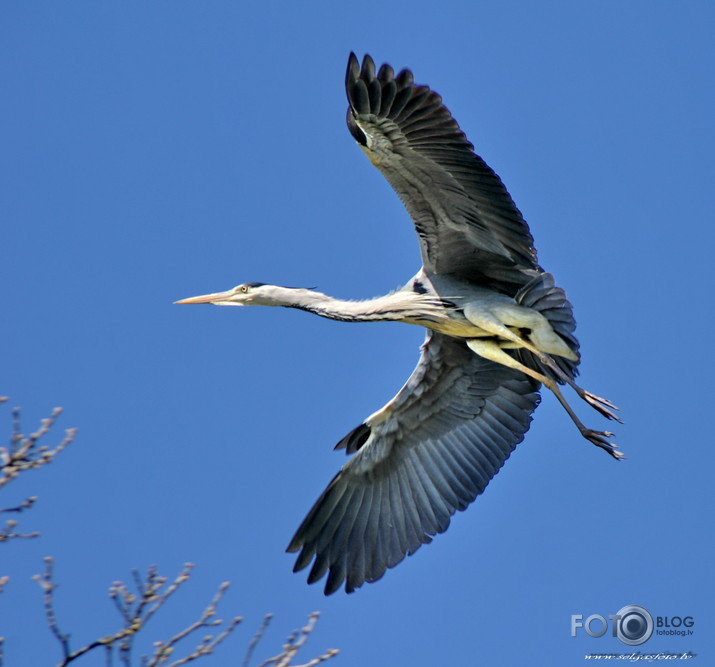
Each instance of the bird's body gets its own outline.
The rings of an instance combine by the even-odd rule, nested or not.
[[[453,337],[467,339],[500,337],[493,332],[469,318],[470,313],[490,314],[502,324],[512,329],[525,328],[532,330],[540,326],[540,331],[548,337],[552,330],[545,318],[532,310],[521,306],[511,297],[451,276],[429,276],[422,270],[402,288],[383,296],[361,301],[340,300],[309,289],[284,287],[254,283],[233,288],[244,305],[280,306],[301,309],[326,318],[345,322],[394,321],[421,326]],[[577,361],[579,357],[557,336],[542,344],[541,351]],[[228,292],[201,296],[196,300],[184,300],[183,303],[213,303],[217,305],[236,305],[227,299],[221,300]],[[500,339],[500,346],[506,350],[520,346],[509,339]],[[245,287],[247,292],[240,292]]]
[[[620,459],[608,432],[586,429],[561,393],[558,384],[569,384],[581,398],[607,418],[616,419],[611,403],[582,389],[574,381],[580,357],[571,305],[552,277],[538,265],[530,231],[497,175],[477,156],[436,92],[415,84],[408,69],[396,76],[387,64],[376,73],[373,61],[366,55],[361,68],[351,53],[346,80],[349,129],[375,166],[384,173],[412,216],[420,241],[423,267],[405,286],[387,295],[363,301],[345,301],[306,289],[247,282],[227,291],[185,299],[179,302],[292,307],[340,321],[397,321],[425,327],[428,331],[418,367],[397,395],[348,434],[336,446],[354,455],[341,469],[300,526],[288,549],[300,552],[295,569],[302,569],[315,558],[309,577],[311,584],[327,573],[326,594],[335,591],[344,581],[347,592],[378,578],[438,532],[446,530],[454,511],[465,509],[485,487],[527,432],[541,383],[554,393],[585,438]]]

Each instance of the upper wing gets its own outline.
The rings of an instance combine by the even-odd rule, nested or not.
[[[415,85],[411,71],[403,70],[395,77],[392,67],[384,63],[376,75],[374,61],[366,54],[361,69],[355,55],[351,53],[346,74],[346,88],[349,105],[347,117],[349,129],[371,160],[383,173],[402,200],[414,221],[420,241],[424,266],[435,273],[449,273],[488,284],[512,293],[526,282],[521,273],[525,269],[538,268],[532,236],[524,219],[499,178],[473,150],[473,146],[467,139],[437,93],[425,86]]]
[[[298,529],[287,550],[300,552],[293,571],[306,567],[316,557],[307,582],[313,583],[329,571],[324,593],[331,594],[345,582],[346,592],[378,579],[390,568],[431,540],[430,536],[445,531],[455,510],[464,510],[484,489],[528,430],[533,410],[539,402],[538,384],[523,374],[477,356],[468,349],[463,341],[429,331],[418,366],[400,392],[383,408],[345,438],[338,446],[357,452],[330,483]]]

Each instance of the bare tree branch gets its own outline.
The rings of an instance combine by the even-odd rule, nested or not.
[[[0,636],[0,667],[3,667],[4,663],[4,650],[5,638],[2,636]],[[9,579],[6,575],[5,577],[0,577],[0,594],[3,590],[3,588]]]
[[[259,667],[290,667],[292,660],[301,648],[306,642],[316,625],[320,612],[314,612],[310,614],[308,622],[304,627],[291,633],[283,647],[283,652],[280,654],[263,662]],[[324,654],[302,665],[298,665],[294,667],[312,667],[328,660],[338,655],[339,651],[336,649],[328,649]]]
[[[14,532],[18,522],[14,520],[7,520],[4,528],[0,528],[0,543],[15,538],[35,538],[40,536],[40,532],[24,533]]]
[[[122,626],[113,633],[97,639],[73,651],[70,645],[70,635],[60,629],[55,606],[54,560],[47,556],[43,573],[34,577],[43,592],[43,605],[48,626],[60,644],[62,657],[57,667],[65,667],[79,658],[96,649],[104,648],[107,667],[112,667],[115,656],[124,667],[131,667],[134,638],[184,583],[190,579],[193,564],[187,563],[173,581],[159,574],[155,566],[150,566],[144,577],[136,570],[132,571],[133,591],[122,581],[115,581],[109,588],[109,596],[121,616]],[[141,657],[141,667],[180,667],[210,654],[229,637],[242,621],[242,617],[235,617],[226,622],[216,617],[218,607],[230,584],[224,581],[197,620],[164,641],[155,641],[153,655]],[[22,433],[19,407],[12,410],[12,433],[8,447],[0,447],[0,488],[8,484],[25,471],[39,468],[51,462],[74,440],[76,429],[67,429],[62,441],[53,448],[38,444],[54,425],[63,409],[55,408],[48,418],[43,419],[39,429],[27,436]],[[307,640],[318,619],[318,611],[310,615],[306,625],[290,635],[280,654],[263,662],[260,667],[290,667],[294,657]],[[16,531],[17,523],[16,519],[7,519],[4,528],[0,526],[0,543],[13,538],[38,538],[39,533],[21,533]],[[248,667],[255,649],[262,638],[273,615],[268,613],[247,648],[242,667]],[[205,634],[194,648],[182,657],[176,657],[178,644],[204,629],[208,629],[213,634]],[[0,509],[0,513],[19,513],[31,509],[37,500],[35,495],[14,506]],[[313,667],[337,655],[337,650],[332,649],[305,664],[292,667]],[[0,667],[4,665],[4,638],[0,636]],[[0,576],[0,594],[9,580],[8,576]],[[0,403],[6,402],[8,397],[0,397]]]
[[[261,625],[249,644],[241,667],[248,667],[254,651],[257,645],[262,638],[265,631],[273,618],[273,614],[270,613],[265,615]]]
[[[9,513],[14,512],[19,513],[23,511],[31,508],[38,499],[37,495],[29,497],[19,505],[14,507],[6,508],[0,508],[0,513]]]
[[[0,448],[0,488],[16,478],[21,473],[27,470],[39,468],[49,463],[72,442],[76,434],[76,429],[67,429],[63,440],[54,448],[39,444],[40,439],[48,433],[63,410],[58,407],[53,410],[49,417],[41,420],[41,426],[37,431],[27,436],[21,433],[20,420],[20,408],[14,408],[12,412],[13,428],[9,446]]]
[[[53,559],[48,557],[45,561],[44,573],[35,577],[43,591],[43,602],[48,626],[60,644],[63,658],[58,667],[64,667],[85,654],[100,647],[107,648],[107,660],[109,665],[115,649],[120,662],[128,667],[131,663],[132,639],[167,601],[179,587],[189,579],[193,564],[187,563],[177,577],[167,585],[168,579],[158,574],[155,566],[149,567],[144,580],[135,574],[137,593],[131,592],[123,582],[114,582],[109,590],[109,596],[115,603],[122,617],[123,626],[112,634],[100,638],[74,651],[70,648],[69,635],[60,630],[54,606],[54,593],[57,587],[53,577]],[[210,653],[229,636],[241,621],[241,617],[235,617],[224,625],[224,621],[216,619],[217,607],[228,587],[228,583],[223,583],[198,620],[177,633],[168,640],[155,642],[155,653],[149,658],[143,657],[141,663],[147,667],[178,667]],[[216,636],[208,635],[203,638],[195,649],[184,657],[168,664],[175,651],[176,644],[203,628],[220,629]]]
[[[70,648],[70,636],[60,629],[54,604],[54,595],[57,585],[54,580],[53,559],[46,557],[44,573],[35,577],[43,591],[43,603],[48,626],[60,644],[63,658],[57,667],[65,667],[87,653],[101,647],[106,649],[107,665],[111,666],[113,655],[117,656],[121,664],[131,667],[132,639],[143,629],[147,622],[189,578],[193,565],[188,562],[171,584],[166,577],[160,576],[154,566],[149,567],[144,580],[135,575],[137,593],[131,592],[123,582],[116,582],[109,588],[109,595],[114,601],[122,618],[123,626],[114,633],[97,639],[74,651]],[[235,617],[226,622],[216,617],[218,606],[230,585],[224,581],[196,621],[190,624],[167,640],[154,642],[154,654],[142,657],[140,663],[142,667],[180,667],[212,653],[219,645],[225,641],[242,621],[242,617]],[[280,654],[263,662],[260,667],[290,667],[294,657],[307,640],[317,623],[319,612],[310,614],[307,625],[290,635]],[[177,659],[175,655],[179,643],[205,628],[217,634],[204,634],[195,649]],[[248,647],[243,663],[244,667],[248,667],[253,651],[263,635],[272,617],[268,614]],[[337,655],[338,650],[330,649],[320,656],[298,667],[313,667]]]
[[[36,469],[48,464],[72,442],[76,434],[76,429],[68,429],[65,433],[65,437],[56,447],[52,448],[39,444],[40,439],[48,433],[61,413],[62,408],[55,408],[49,417],[42,420],[40,427],[37,431],[26,437],[21,431],[20,418],[20,408],[14,408],[12,412],[12,432],[8,447],[0,447],[0,488],[8,484],[24,472],[31,469]],[[8,519],[4,528],[0,529],[0,543],[15,538],[33,538],[39,536],[38,532],[24,533],[16,532],[17,521]],[[32,507],[37,500],[37,496],[31,496],[18,505],[7,508],[0,508],[0,513],[19,513]],[[0,397],[0,403],[6,402],[8,397]]]
[[[151,659],[146,663],[147,667],[156,667],[165,663],[173,654],[177,643],[202,628],[211,628],[223,626],[224,621],[215,618],[217,606],[229,586],[229,582],[224,582],[198,620],[181,631],[165,642],[155,642],[155,652]],[[194,651],[183,658],[171,663],[166,667],[178,667],[213,652],[216,646],[223,642],[241,621],[243,617],[233,617],[216,637],[207,634]]]

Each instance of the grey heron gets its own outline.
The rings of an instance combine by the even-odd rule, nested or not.
[[[571,305],[551,274],[541,268],[527,224],[497,174],[477,155],[437,93],[416,83],[407,68],[396,74],[387,63],[378,69],[368,54],[361,63],[351,52],[346,75],[348,129],[373,164],[383,173],[412,216],[419,240],[423,266],[405,286],[387,295],[361,301],[340,300],[312,290],[246,282],[229,290],[180,300],[182,304],[208,303],[225,306],[261,305],[296,308],[340,321],[399,321],[427,328],[418,366],[396,396],[343,438],[336,447],[352,456],[328,485],[292,538],[287,551],[299,552],[294,572],[313,564],[307,580],[310,584],[328,574],[324,593],[331,594],[344,584],[347,592],[374,581],[449,526],[451,516],[475,500],[524,437],[539,399],[540,385],[546,386],[556,397],[585,438],[619,460],[623,456],[609,440],[614,434],[585,427],[563,395],[559,385],[568,385],[602,416],[619,421],[613,404],[579,387],[575,381],[580,357]]]

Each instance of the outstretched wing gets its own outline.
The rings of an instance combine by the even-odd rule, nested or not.
[[[477,356],[468,349],[464,341],[429,331],[418,366],[400,392],[384,407],[337,445],[357,454],[338,472],[302,523],[288,547],[289,553],[301,550],[293,571],[303,569],[316,557],[307,581],[312,584],[328,572],[325,594],[334,593],[344,582],[347,593],[367,582],[373,582],[437,534],[446,530],[455,511],[465,509],[484,489],[528,431],[533,411],[539,401],[538,384],[523,374]]]
[[[530,278],[523,277],[523,270],[538,268],[532,236],[526,223],[500,179],[482,159],[473,152],[473,146],[467,139],[437,93],[424,86],[414,84],[412,72],[404,69],[395,77],[392,67],[384,63],[376,75],[374,61],[366,54],[361,68],[355,55],[351,53],[346,73],[346,88],[349,105],[347,119],[349,129],[373,163],[386,177],[405,205],[414,222],[420,241],[423,264],[432,272],[453,274],[512,294]]]

